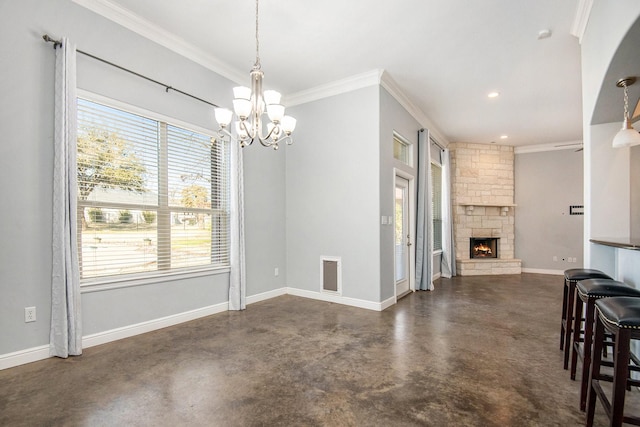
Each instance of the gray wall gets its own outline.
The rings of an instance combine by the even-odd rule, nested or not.
[[[380,225],[379,142],[379,90],[376,85],[290,108],[290,113],[297,118],[299,125],[296,129],[296,143],[286,149],[286,208],[287,286],[314,292],[320,292],[320,256],[338,256],[342,258],[342,296],[373,302],[380,302],[380,252],[379,229]]]
[[[0,354],[46,345],[48,341],[50,309],[51,239],[53,152],[53,79],[55,55],[51,45],[43,42],[40,35],[47,33],[54,37],[68,36],[74,40],[79,48],[150,76],[208,100],[230,104],[234,83],[67,0],[0,2],[0,37],[0,67],[3,71],[0,87],[3,95],[0,108],[3,142],[0,146],[0,194],[4,208],[0,212]],[[245,172],[248,296],[283,287],[286,277],[284,228],[284,154],[251,146],[245,153]],[[106,291],[82,293],[84,334],[94,333],[225,302],[228,294],[228,274],[221,274]],[[113,69],[79,56],[78,61],[78,87],[105,95],[211,129],[215,128],[212,110],[203,104]],[[36,306],[38,322],[24,324],[23,307]],[[274,266],[280,266],[280,277],[273,277]]]
[[[582,239],[584,215],[569,215],[570,205],[583,205],[583,151],[576,152],[572,149],[568,150],[515,154],[515,225],[515,256],[522,260],[523,269],[553,270],[562,271],[569,268],[578,268],[583,266],[583,254]],[[567,257],[577,257],[577,263],[568,263]],[[557,261],[553,261],[553,256],[557,256]]]

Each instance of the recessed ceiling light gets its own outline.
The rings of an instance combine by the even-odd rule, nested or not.
[[[487,96],[490,98],[496,98],[500,95],[499,92],[493,91],[495,92],[490,92]]]
[[[508,135],[502,135],[501,134],[500,139],[504,139],[503,140],[508,138]]]

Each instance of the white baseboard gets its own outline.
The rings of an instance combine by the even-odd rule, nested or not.
[[[0,370],[9,368],[41,360],[49,358],[49,344],[41,346],[35,347],[6,354],[0,355]]]
[[[221,312],[228,311],[228,302],[222,303],[185,312],[160,318],[106,331],[88,335],[83,337],[82,342],[83,348],[87,348],[126,338],[160,329]],[[2,355],[0,355],[0,370],[17,366],[49,358],[49,344]]]
[[[217,304],[123,327],[84,336],[82,343],[84,349],[164,328],[222,312],[228,311],[228,302]],[[285,287],[250,296],[246,300],[248,305],[287,294],[378,311],[382,311],[396,302],[394,296],[380,303],[334,295]],[[0,355],[0,370],[9,368],[49,358],[49,344]]]
[[[87,348],[145,333],[175,325],[207,316],[223,312],[228,311],[228,302],[222,303],[168,316],[143,322],[89,335],[83,337],[83,348]]]
[[[397,303],[397,300],[395,296],[392,297],[387,299],[381,302],[380,305],[380,310],[378,311],[382,311],[391,306]]]
[[[269,291],[263,293],[250,296],[246,298],[246,304],[251,304],[266,300],[277,297],[287,294],[287,287],[281,288]]]
[[[346,305],[361,308],[377,311],[383,311],[383,306],[388,300],[382,303],[346,297],[339,295],[305,290],[289,287],[287,290],[287,294],[318,300]],[[395,302],[395,298],[391,299]]]
[[[552,275],[558,275],[563,276],[564,274],[564,270],[539,269],[529,268],[522,268],[522,272],[525,273],[545,274]]]

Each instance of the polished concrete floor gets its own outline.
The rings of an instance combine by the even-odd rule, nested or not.
[[[222,313],[166,329],[87,349],[83,356],[67,359],[51,359],[0,371],[0,426],[15,426],[417,426],[582,426],[585,417],[578,409],[579,382],[570,380],[568,372],[563,370],[558,336],[562,289],[561,276],[526,274],[509,276],[467,277],[436,281],[436,291],[412,293],[382,313],[289,296],[284,296],[248,306],[247,311]],[[598,403],[596,425],[608,424]]]

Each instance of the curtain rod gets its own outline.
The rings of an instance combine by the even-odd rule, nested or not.
[[[429,135],[429,137],[430,141],[440,148],[440,149],[444,151],[446,147],[443,146],[437,141]],[[418,131],[422,132],[426,130],[425,128],[422,128]]]
[[[219,106],[196,96],[190,94],[166,84],[131,70],[96,56],[78,49],[76,49],[76,52],[86,56],[134,75],[164,87],[167,93],[171,90],[199,101],[218,108]],[[45,42],[53,43],[54,49],[63,45],[61,41],[53,39],[49,35],[45,34],[42,37]]]

